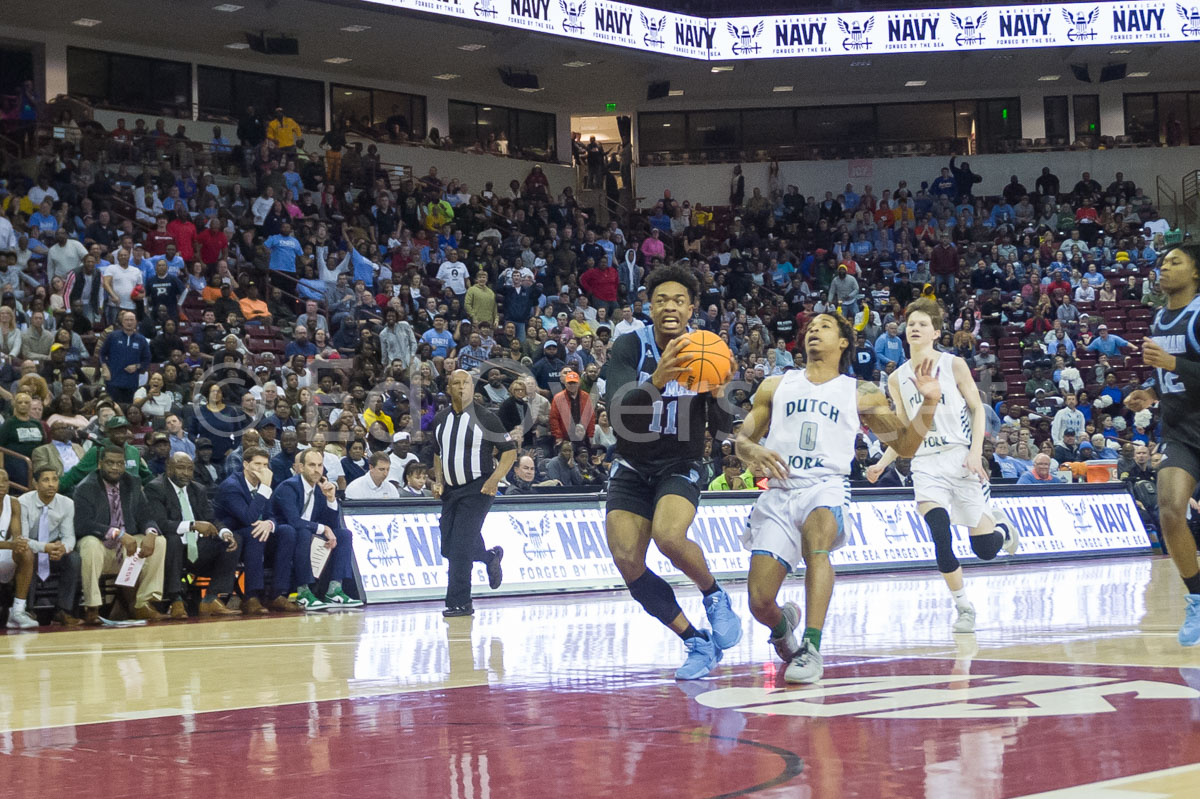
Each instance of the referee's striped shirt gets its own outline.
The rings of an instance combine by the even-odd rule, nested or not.
[[[473,403],[457,414],[450,405],[435,417],[433,427],[437,453],[441,458],[442,478],[445,485],[456,487],[490,476],[495,468],[495,454],[515,449],[516,445],[495,414]]]

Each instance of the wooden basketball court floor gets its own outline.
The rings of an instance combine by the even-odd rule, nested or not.
[[[474,619],[442,620],[439,603],[374,606],[359,612],[72,632],[9,634],[0,639],[0,795],[13,799],[54,796],[367,797],[506,799],[513,797],[1062,797],[1066,799],[1194,799],[1200,795],[1200,647],[1183,650],[1175,641],[1184,592],[1171,564],[1160,558],[1122,558],[1052,565],[1004,564],[968,570],[968,588],[980,616],[975,636],[953,636],[949,597],[936,573],[839,577],[824,644],[826,675],[818,686],[786,687],[763,630],[748,618],[744,585],[729,586],[747,633],[708,680],[678,684],[671,675],[684,656],[681,644],[620,592],[477,600]],[[682,594],[686,612],[703,619],[697,591]],[[802,582],[786,585],[788,598],[803,602]]]

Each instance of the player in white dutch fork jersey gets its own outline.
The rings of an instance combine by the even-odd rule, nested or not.
[[[816,316],[803,333],[807,368],[765,380],[754,395],[753,406],[736,439],[736,453],[753,472],[762,469],[768,476],[768,489],[759,496],[742,543],[752,554],[748,580],[750,610],[756,619],[772,631],[770,641],[786,664],[785,680],[810,684],[822,676],[821,635],[835,579],[829,553],[844,544],[843,508],[849,501],[848,476],[861,419],[882,440],[909,454],[916,451],[931,420],[942,390],[929,368],[919,369],[913,375],[913,389],[927,398],[918,405],[919,421],[913,426],[893,413],[877,385],[848,376],[855,336],[847,320],[829,313]],[[805,563],[806,619],[801,642],[794,633],[800,626],[800,609],[793,602],[779,608],[776,597],[785,577],[802,558]]]
[[[915,370],[932,366],[942,388],[941,400],[932,426],[912,461],[913,486],[919,510],[929,527],[938,567],[954,599],[958,615],[953,626],[954,633],[974,633],[976,612],[965,591],[961,566],[953,551],[952,523],[968,526],[972,551],[982,560],[992,560],[1002,548],[1012,555],[1019,546],[1017,529],[990,501],[990,473],[982,466],[982,446],[985,435],[986,413],[966,362],[960,357],[934,349],[941,332],[943,317],[940,307],[931,299],[918,299],[906,309],[906,335],[912,357],[889,377],[889,392],[901,417],[907,419],[920,400],[907,381]],[[878,462],[867,469],[867,479],[873,483],[898,454],[891,447]]]

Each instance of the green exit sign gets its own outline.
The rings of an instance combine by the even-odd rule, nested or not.
[[[615,112],[617,109],[617,103],[606,103],[606,112]]]

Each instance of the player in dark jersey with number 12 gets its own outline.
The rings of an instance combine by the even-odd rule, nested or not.
[[[677,380],[685,371],[679,353],[699,296],[699,283],[692,271],[678,265],[656,268],[644,281],[650,300],[651,325],[616,338],[608,357],[605,393],[609,416],[616,435],[616,456],[609,482],[606,515],[607,538],[612,557],[634,599],[649,613],[682,637],[689,654],[675,675],[680,679],[698,679],[706,676],[722,657],[722,651],[736,645],[742,636],[741,621],[732,610],[729,598],[710,572],[702,549],[686,536],[699,503],[699,461],[703,456],[706,431],[729,433],[733,419],[713,392],[697,393],[684,388]],[[670,585],[646,566],[646,556],[650,542],[702,590],[711,632],[696,629],[681,610]]]
[[[1160,265],[1160,285],[1168,300],[1155,318],[1150,337],[1143,343],[1143,362],[1156,369],[1156,377],[1126,397],[1124,405],[1135,413],[1158,400],[1162,418],[1162,450],[1164,457],[1158,470],[1157,487],[1160,521],[1165,542],[1188,591],[1185,619],[1178,634],[1179,644],[1186,646],[1200,644],[1200,564],[1197,560],[1196,545],[1187,523],[1188,503],[1200,478],[1200,245],[1185,244],[1166,251]]]

